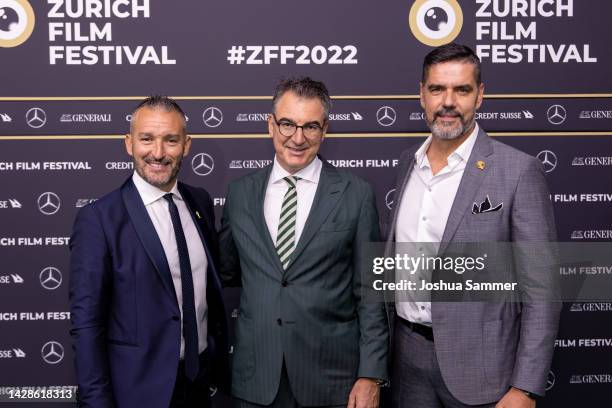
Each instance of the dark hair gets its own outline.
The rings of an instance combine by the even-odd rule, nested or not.
[[[181,117],[183,122],[183,133],[186,133],[186,117],[184,112],[175,100],[167,96],[161,95],[151,95],[140,102],[132,112],[132,119],[130,123],[130,132],[132,131],[133,121],[137,111],[143,108],[157,109],[161,109],[166,112],[174,112],[179,113]]]
[[[451,61],[458,61],[473,64],[475,69],[475,79],[477,84],[481,85],[481,74],[480,61],[478,57],[470,47],[455,43],[450,43],[436,48],[426,55],[424,60],[422,72],[422,83],[426,83],[429,68],[433,65]]]
[[[319,81],[315,81],[309,77],[297,77],[297,78],[282,79],[276,87],[272,101],[272,111],[276,112],[276,105],[278,101],[286,92],[291,91],[299,97],[308,99],[313,98],[319,99],[323,106],[325,114],[326,120],[331,109],[331,100],[327,89],[324,83]]]

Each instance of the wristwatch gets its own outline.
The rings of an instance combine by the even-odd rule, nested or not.
[[[382,380],[383,379],[374,378],[370,378],[374,383],[381,387],[387,385],[388,381]]]
[[[536,401],[539,396],[538,395],[525,390],[520,389],[520,391],[521,391],[531,399]]]

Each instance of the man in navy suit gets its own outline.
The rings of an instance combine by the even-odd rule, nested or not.
[[[79,404],[84,407],[210,407],[209,385],[227,387],[227,327],[217,270],[218,249],[212,200],[205,190],[177,182],[181,161],[189,152],[191,140],[186,133],[185,115],[177,103],[167,97],[153,96],[142,101],[133,113],[130,131],[125,140],[126,150],[133,157],[135,172],[121,187],[80,210],[76,218],[70,244],[71,256],[70,298]]]

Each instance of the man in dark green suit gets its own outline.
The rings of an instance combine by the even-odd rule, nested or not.
[[[327,407],[378,408],[380,384],[387,380],[388,328],[383,304],[364,300],[362,290],[366,284],[358,267],[363,248],[361,243],[379,240],[378,216],[372,187],[360,178],[335,168],[316,155],[327,131],[330,100],[325,84],[306,78],[283,80],[275,91],[268,127],[276,153],[273,165],[232,182],[228,189],[220,233],[221,275],[226,286],[241,286],[240,314],[237,320],[232,389],[236,407]]]

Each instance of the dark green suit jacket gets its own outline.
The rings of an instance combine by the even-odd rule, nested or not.
[[[358,266],[363,242],[379,241],[379,224],[373,191],[369,183],[324,161],[321,175],[311,210],[287,270],[283,270],[265,222],[263,204],[271,166],[232,182],[228,189],[220,233],[221,277],[226,286],[241,286],[240,314],[237,320],[233,367],[232,391],[235,397],[259,404],[269,404],[274,400],[278,387],[284,358],[292,390],[299,404],[306,406],[322,406],[346,403],[353,384],[360,376],[387,380],[388,327],[383,303],[373,303],[362,298],[362,275]]]

